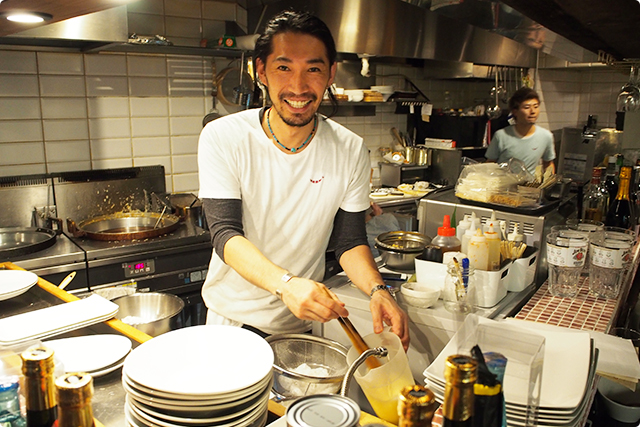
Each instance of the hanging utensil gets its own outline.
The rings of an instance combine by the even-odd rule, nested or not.
[[[216,82],[216,76],[217,76],[215,60],[213,58],[212,61],[212,108],[208,114],[204,116],[202,124],[203,128],[209,122],[221,117],[217,109],[216,104],[216,100],[218,89]]]
[[[499,105],[498,92],[499,83],[498,78],[498,71],[497,67],[495,68],[494,79],[495,81],[493,89],[491,90],[491,94],[495,101],[495,105],[491,106],[487,109],[487,113],[490,119],[495,119],[501,116],[501,109]]]
[[[76,272],[74,271],[73,271],[64,278],[59,285],[59,289],[64,290],[68,285],[74,278],[76,276]]]

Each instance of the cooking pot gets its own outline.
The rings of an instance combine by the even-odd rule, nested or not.
[[[191,222],[195,225],[206,230],[208,228],[202,205],[202,202],[198,197],[191,193],[177,193],[168,195],[169,202],[177,215],[181,220]]]
[[[19,256],[36,252],[47,248],[55,244],[57,236],[61,231],[61,227],[56,231],[45,228],[23,227],[6,227],[0,229],[0,256],[5,257],[10,257]]]
[[[180,218],[172,214],[163,214],[154,212],[150,212],[132,211],[134,212],[122,212],[106,215],[99,216],[82,221],[77,225],[71,218],[67,218],[67,226],[70,233],[75,237],[86,237],[96,240],[110,241],[143,239],[156,237],[170,232],[176,229],[179,225]]]

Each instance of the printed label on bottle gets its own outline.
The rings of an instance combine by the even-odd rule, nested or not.
[[[584,266],[586,251],[586,247],[565,247],[549,244],[547,246],[547,256],[549,264],[562,267],[580,267]]]

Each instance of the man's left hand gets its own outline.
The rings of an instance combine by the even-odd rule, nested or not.
[[[372,315],[373,325],[375,333],[381,333],[386,325],[391,326],[391,331],[397,335],[401,341],[405,351],[409,348],[410,337],[409,333],[408,316],[398,305],[389,292],[382,290],[374,293],[370,302],[370,308]]]

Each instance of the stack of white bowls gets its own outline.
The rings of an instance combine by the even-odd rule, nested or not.
[[[125,417],[130,427],[222,426],[227,427],[262,427],[266,424],[268,400],[273,379],[272,368],[274,357],[271,348],[267,342],[255,333],[236,327],[212,325],[206,325],[180,329],[166,333],[144,343],[133,350],[125,360],[122,377],[123,386],[126,392]]]

